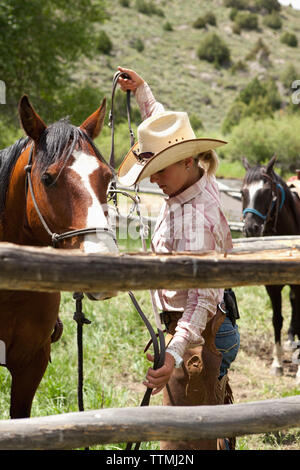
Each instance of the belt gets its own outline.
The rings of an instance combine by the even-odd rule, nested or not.
[[[172,321],[176,321],[176,322],[182,317],[183,313],[184,312],[178,311],[162,311],[160,314],[160,318],[162,322],[165,326],[167,330],[168,331],[169,331],[169,327]],[[228,311],[224,302],[222,300],[217,306],[217,307],[225,316],[230,318],[229,312]]]

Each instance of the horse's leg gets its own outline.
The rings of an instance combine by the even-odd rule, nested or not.
[[[283,323],[282,311],[281,298],[281,291],[284,286],[271,285],[273,286],[265,286],[271,300],[273,312],[272,323],[273,321],[274,334],[275,344],[273,354],[273,361],[271,367],[271,373],[274,375],[283,375],[283,358],[282,360],[283,353],[281,343],[281,331]]]
[[[298,339],[299,342],[300,338],[300,285],[291,285],[291,296],[290,294],[292,301],[292,311],[291,324],[290,328],[293,334],[293,340],[296,335]],[[299,353],[298,354],[296,353],[297,360],[299,365],[298,366],[298,370],[296,376],[296,380],[297,384],[300,384],[300,350],[298,349]]]
[[[289,295],[291,307],[291,319],[288,331],[288,338],[284,345],[285,349],[289,350],[293,350],[293,344],[296,333],[296,327],[297,315],[296,310],[297,306],[296,301],[296,297],[295,288],[297,288],[297,286],[290,286],[290,293]]]
[[[37,389],[44,374],[48,364],[50,356],[50,340],[44,347],[40,349],[28,364],[22,364],[22,367],[14,368],[10,369],[12,377],[11,392],[11,400],[10,415],[12,419],[30,417],[32,402]]]

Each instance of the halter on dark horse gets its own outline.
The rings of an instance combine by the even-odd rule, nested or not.
[[[253,237],[281,235],[300,235],[300,201],[297,195],[291,191],[284,181],[274,172],[273,167],[276,160],[275,155],[266,166],[257,165],[251,168],[246,159],[243,159],[243,164],[247,172],[244,179],[242,189],[242,196],[244,223],[244,232],[247,237]],[[278,375],[283,373],[283,362],[282,357],[283,353],[281,345],[281,330],[283,325],[281,292],[284,285],[268,285],[266,288],[271,300],[273,312],[273,323],[275,338],[274,358],[271,371],[275,374]],[[290,345],[292,345],[296,335],[300,340],[300,285],[295,284],[290,286],[290,297],[292,309],[291,321],[288,332],[288,337]],[[300,382],[300,366],[296,377]]]

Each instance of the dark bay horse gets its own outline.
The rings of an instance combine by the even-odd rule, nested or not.
[[[300,200],[296,193],[292,192],[282,178],[275,173],[273,169],[276,158],[274,155],[266,166],[257,165],[251,168],[248,162],[244,157],[243,162],[246,172],[241,191],[242,195],[244,222],[244,233],[248,237],[291,235],[300,235]],[[273,312],[273,323],[275,339],[274,357],[271,369],[275,375],[281,375],[283,372],[283,362],[282,358],[283,354],[281,344],[281,331],[283,322],[282,311],[282,303],[281,292],[284,285],[268,285],[266,288],[271,300]],[[290,297],[292,310],[291,321],[288,332],[288,338],[290,345],[294,340],[296,335],[300,341],[300,285],[295,284],[290,286]],[[295,379],[300,383],[300,365]]]
[[[0,151],[0,241],[10,242],[22,245],[44,246],[51,245],[55,235],[63,235],[55,240],[58,248],[79,248],[86,252],[117,252],[117,247],[109,226],[106,203],[107,188],[113,173],[92,141],[100,134],[104,121],[106,104],[104,99],[98,110],[88,117],[80,127],[73,126],[65,118],[47,127],[29,102],[27,96],[23,96],[19,105],[20,120],[27,135],[8,148]],[[60,293],[55,293],[0,290],[0,336],[1,346],[5,345],[5,364],[12,376],[10,418],[29,417],[34,396],[38,386],[45,372],[50,356],[51,343],[59,338],[62,325],[58,317]],[[90,298],[99,300],[117,295],[113,291],[94,294],[89,294]]]

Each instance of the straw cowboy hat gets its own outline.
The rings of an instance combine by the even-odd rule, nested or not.
[[[189,121],[187,113],[181,112],[166,111],[162,113],[153,115],[141,123],[138,128],[138,140],[125,157],[118,171],[118,178],[121,184],[127,186],[131,186],[172,164],[191,156],[195,157],[199,154],[212,150],[227,143],[222,140],[206,138],[196,138]]]

